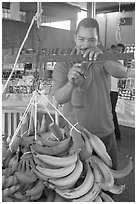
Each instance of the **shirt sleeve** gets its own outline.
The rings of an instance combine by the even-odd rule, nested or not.
[[[68,78],[67,78],[69,67],[65,64],[67,63],[56,63],[54,67],[53,74],[53,87],[54,91],[58,90],[60,88],[65,85],[68,81]]]

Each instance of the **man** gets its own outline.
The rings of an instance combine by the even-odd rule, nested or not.
[[[110,95],[112,107],[113,120],[115,129],[114,128],[116,139],[119,140],[121,139],[121,134],[118,122],[116,110],[116,106],[118,98],[119,91],[118,84],[118,79],[113,77],[112,75],[111,78],[111,88]],[[125,50],[125,46],[122,44],[117,44],[116,46],[116,50],[115,52],[119,53],[123,53]],[[123,60],[118,60],[123,64],[124,64]]]
[[[73,124],[77,122],[84,127],[93,134],[97,136],[102,139],[106,146],[107,150],[110,155],[112,159],[113,164],[113,168],[117,169],[117,159],[116,142],[115,138],[113,121],[112,117],[110,97],[111,75],[115,77],[126,77],[125,67],[121,65],[118,61],[107,60],[111,53],[108,52],[102,45],[100,41],[99,30],[99,26],[96,20],[91,18],[86,18],[81,21],[78,26],[74,38],[76,46],[74,50],[77,54],[82,53],[84,57],[89,56],[89,60],[95,60],[91,62],[85,62],[81,63],[81,67],[79,67],[79,64],[65,63],[56,63],[53,73],[53,81],[54,95],[56,99],[59,104],[64,104],[63,109],[64,116]],[[77,107],[77,104],[72,103],[71,99],[75,92],[78,88],[83,90],[84,106],[82,107]],[[103,54],[106,58],[106,60],[102,62],[97,62],[96,60],[98,56]]]

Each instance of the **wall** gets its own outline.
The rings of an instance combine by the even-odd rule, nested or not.
[[[131,12],[123,12],[119,13],[119,12],[110,13],[104,14],[106,15],[102,17],[98,16],[96,18],[99,23],[100,27],[100,31],[101,37],[103,44],[105,44],[107,48],[110,48],[112,44],[116,44],[118,43],[116,39],[116,34],[117,26],[118,28],[117,22],[119,18],[128,17],[132,17],[132,25],[126,26],[121,26],[121,42],[119,43],[128,44],[135,44],[135,12],[133,11]],[[107,30],[105,32],[104,26],[106,26]],[[105,24],[106,20],[107,17],[107,25]],[[105,39],[106,37],[106,41]]]
[[[39,38],[41,43],[41,48],[73,48],[74,46],[74,32],[55,28],[47,27],[48,26],[39,28],[41,29],[36,29],[36,26],[33,26],[30,32],[26,42],[24,46],[25,49],[33,48],[34,49],[38,49],[39,45]],[[26,33],[29,26],[29,25],[30,24],[17,21],[9,20],[2,20],[2,48],[12,48],[19,47],[23,41]]]

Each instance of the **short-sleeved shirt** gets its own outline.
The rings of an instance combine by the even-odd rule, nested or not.
[[[84,90],[84,94],[85,104],[84,108],[76,108],[71,104],[71,100],[64,104],[63,107],[63,113],[66,118],[74,125],[74,121],[78,122],[93,134],[94,134],[101,138],[106,136],[110,134],[114,131],[114,127],[113,120],[111,104],[110,99],[111,77],[110,74],[106,73],[106,72],[101,64],[102,63],[94,63],[88,62],[88,65],[84,64],[85,67],[83,69],[86,76],[86,80],[85,78],[83,85],[82,83],[82,87]],[[68,81],[67,75],[71,65],[70,63],[64,63],[56,63],[53,73],[53,85],[54,91],[55,91],[65,85]],[[74,120],[74,116],[75,118],[77,121]]]

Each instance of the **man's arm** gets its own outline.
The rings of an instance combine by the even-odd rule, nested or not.
[[[56,99],[59,104],[63,104],[67,102],[71,99],[71,96],[73,88],[73,84],[72,84],[69,82],[67,83],[63,86],[55,91],[54,94],[54,95]]]
[[[116,78],[126,78],[127,76],[127,67],[123,66],[120,62],[116,61],[107,60],[103,62],[103,66],[107,73],[108,73],[112,76]]]

